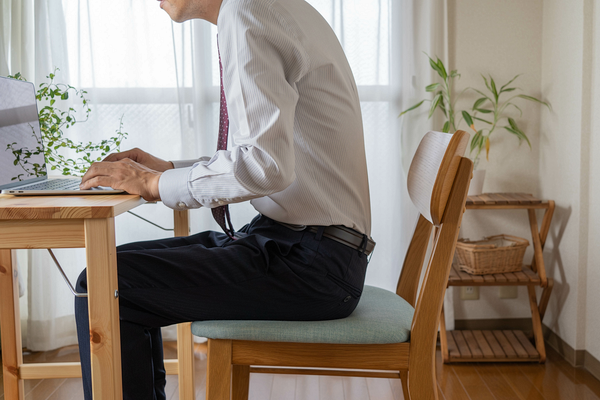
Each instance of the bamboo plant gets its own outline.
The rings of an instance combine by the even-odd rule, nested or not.
[[[481,75],[489,94],[474,88],[469,88],[482,96],[475,101],[470,111],[462,110],[462,117],[466,123],[475,133],[471,140],[470,147],[470,154],[476,153],[473,158],[476,167],[482,151],[485,147],[486,153],[486,159],[489,160],[490,140],[491,134],[498,128],[503,129],[518,138],[520,146],[524,140],[531,149],[531,143],[525,132],[519,127],[514,119],[506,114],[509,107],[518,110],[522,118],[523,114],[521,108],[514,102],[520,99],[535,102],[546,106],[551,111],[550,104],[534,97],[523,94],[513,94],[507,99],[508,94],[520,90],[519,88],[509,86],[521,75],[518,74],[505,84],[498,88],[492,76],[485,77]],[[474,120],[483,123],[486,128],[476,129]]]
[[[428,116],[428,120],[434,115],[435,111],[439,109],[443,114],[445,118],[445,122],[442,128],[442,132],[455,132],[457,128],[455,117],[455,104],[462,92],[458,96],[454,96],[454,87],[456,79],[460,79],[460,75],[457,70],[453,70],[448,73],[446,68],[440,58],[434,60],[428,56],[431,68],[436,71],[441,79],[441,82],[435,82],[425,87],[426,92],[430,92],[434,93],[433,99],[425,99],[401,112],[399,117],[407,113],[420,107],[423,103],[427,102],[431,103]]]
[[[482,150],[486,149],[486,157],[489,161],[490,135],[498,129],[502,129],[517,137],[520,145],[525,140],[531,149],[529,138],[513,118],[508,115],[509,109],[517,110],[523,116],[522,109],[514,102],[519,101],[532,101],[544,105],[551,110],[550,104],[532,96],[524,94],[513,94],[522,89],[510,85],[521,75],[517,75],[498,89],[495,81],[491,75],[487,77],[481,75],[489,94],[473,87],[467,87],[456,95],[455,80],[461,76],[457,70],[453,70],[448,74],[443,62],[438,58],[434,60],[428,56],[431,68],[438,73],[442,81],[433,83],[425,87],[426,92],[434,92],[433,99],[425,99],[401,112],[399,117],[418,108],[425,102],[430,102],[428,119],[432,117],[437,109],[441,111],[445,119],[442,129],[443,132],[455,132],[464,121],[475,133],[471,139],[470,146],[470,153],[476,168],[479,162]],[[456,103],[465,91],[473,91],[481,95],[469,110],[456,111]],[[485,128],[477,129],[475,125],[475,120],[478,124],[484,124]],[[455,118],[457,114],[461,115],[460,119]]]

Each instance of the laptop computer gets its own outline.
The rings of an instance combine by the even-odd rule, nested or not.
[[[37,108],[34,84],[9,78],[0,77],[0,193],[16,195],[53,195],[82,194],[107,194],[126,193],[122,190],[117,190],[110,188],[95,188],[88,190],[79,190],[81,179],[76,177],[64,177],[48,178]]]

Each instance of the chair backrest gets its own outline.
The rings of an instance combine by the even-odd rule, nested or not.
[[[408,189],[410,197],[420,213],[415,231],[407,252],[397,288],[397,293],[416,308],[411,329],[411,353],[430,354],[427,360],[419,359],[419,369],[435,368],[435,350],[438,322],[466,200],[467,193],[472,173],[473,162],[463,156],[470,136],[462,130],[452,134],[433,132],[427,133],[421,142],[412,161],[408,177]],[[431,252],[418,298],[417,293],[420,277],[433,227],[437,227]],[[415,368],[412,363],[417,361],[411,358],[409,371]]]
[[[460,130],[453,134],[430,131],[424,136],[419,145],[411,163],[407,181],[409,195],[412,201],[422,215],[434,225],[440,225],[449,195],[458,167],[460,160],[464,153],[468,144],[469,135],[465,132]]]

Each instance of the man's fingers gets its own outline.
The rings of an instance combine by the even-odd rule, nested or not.
[[[110,162],[118,161],[124,158],[129,158],[137,161],[140,151],[137,147],[133,149],[127,150],[122,152],[114,153],[109,154],[106,158],[101,161],[112,161]]]
[[[92,164],[92,165],[84,175],[82,178],[82,182],[80,186],[82,189],[85,185],[86,188],[98,186],[100,186],[96,184],[90,186],[86,183],[96,177],[113,177],[117,175],[118,170],[122,168],[126,168],[126,165],[134,162],[128,158],[124,158],[118,161],[120,162],[96,162]],[[99,184],[102,186],[110,186],[112,185],[107,185]]]
[[[93,187],[102,186],[112,187],[116,189],[115,184],[109,176],[96,176],[86,181],[81,183],[80,188],[82,190],[87,190],[93,188]]]

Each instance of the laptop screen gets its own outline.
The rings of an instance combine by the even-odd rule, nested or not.
[[[44,149],[41,136],[34,84],[8,78],[0,77],[0,190],[24,183],[24,181],[31,182],[44,179],[47,174],[44,155]]]

